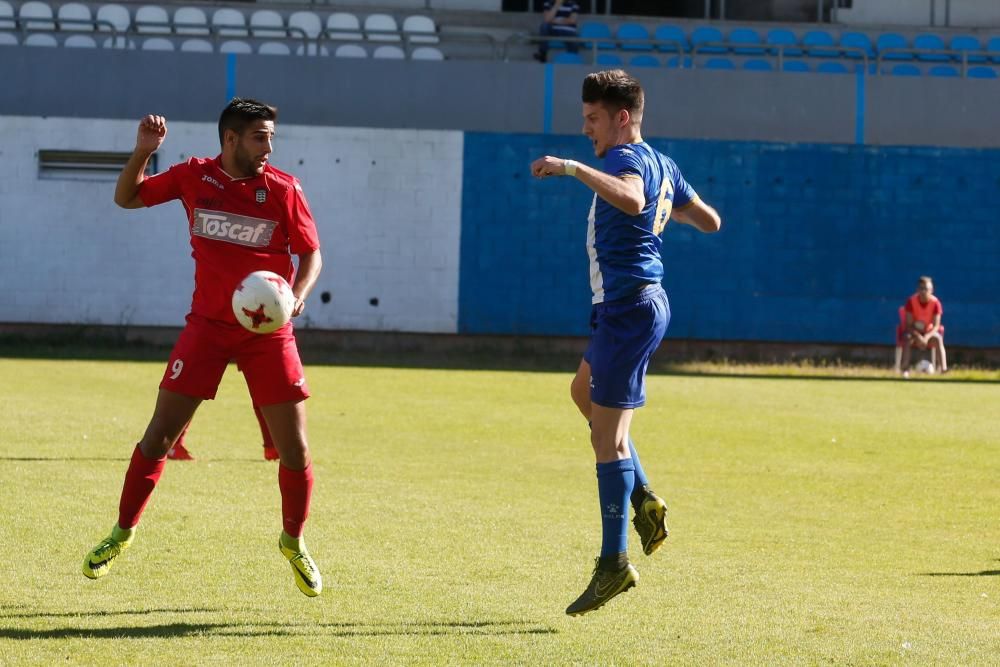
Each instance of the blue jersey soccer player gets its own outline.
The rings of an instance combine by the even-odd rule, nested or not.
[[[650,357],[661,342],[670,320],[669,303],[660,283],[663,275],[660,234],[670,218],[708,233],[720,230],[721,220],[714,209],[700,200],[674,162],[642,141],[641,130],[644,94],[639,81],[621,69],[588,74],[583,84],[583,133],[591,139],[596,156],[605,160],[602,170],[550,155],[534,160],[530,171],[537,178],[566,175],[575,177],[595,192],[589,215],[587,244],[593,293],[590,342],[571,385],[571,397],[591,425],[591,442],[595,453],[603,535],[600,558],[585,592],[565,610],[572,617],[597,609],[638,582],[638,574],[627,558],[627,502],[635,509],[634,523],[646,555],[652,554],[667,537],[665,502],[652,492],[628,432],[634,409],[645,404],[644,378]]]

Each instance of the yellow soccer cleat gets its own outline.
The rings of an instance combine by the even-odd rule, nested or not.
[[[669,534],[665,522],[667,507],[663,500],[648,490],[635,514],[633,521],[634,526],[640,537],[643,550],[646,555],[652,555],[662,544]]]
[[[322,591],[323,585],[320,571],[301,540],[297,540],[298,544],[291,546],[285,546],[286,540],[283,536],[279,541],[279,548],[282,554],[290,562],[295,578],[296,585],[303,594],[309,597],[317,597]]]
[[[116,525],[109,537],[104,540],[86,555],[83,563],[82,571],[85,576],[91,579],[95,579],[105,576],[109,571],[115,559],[130,546],[134,535],[134,529],[128,530],[122,530]]]

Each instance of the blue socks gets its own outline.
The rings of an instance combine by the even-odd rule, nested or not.
[[[620,554],[627,551],[628,504],[635,484],[636,468],[630,458],[596,465],[603,532],[601,554],[602,559]]]
[[[645,487],[648,487],[648,479],[642,467],[631,436],[628,436],[628,442],[631,458],[634,468],[634,485],[632,489],[630,498],[632,506],[638,508],[645,495]]]

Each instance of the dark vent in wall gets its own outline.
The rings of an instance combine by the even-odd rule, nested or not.
[[[97,178],[103,180],[116,178],[130,157],[132,152],[57,150],[38,150],[39,176],[43,178],[56,178],[79,179]],[[156,157],[155,153],[150,159],[147,166],[147,175],[156,172]]]

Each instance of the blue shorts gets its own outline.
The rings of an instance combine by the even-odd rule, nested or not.
[[[592,402],[604,407],[619,408],[636,408],[645,404],[645,377],[650,357],[657,349],[668,327],[670,314],[667,297],[661,286],[657,284],[648,286],[638,293],[625,299],[593,305],[591,316],[591,338],[583,359],[591,365],[590,393]]]

